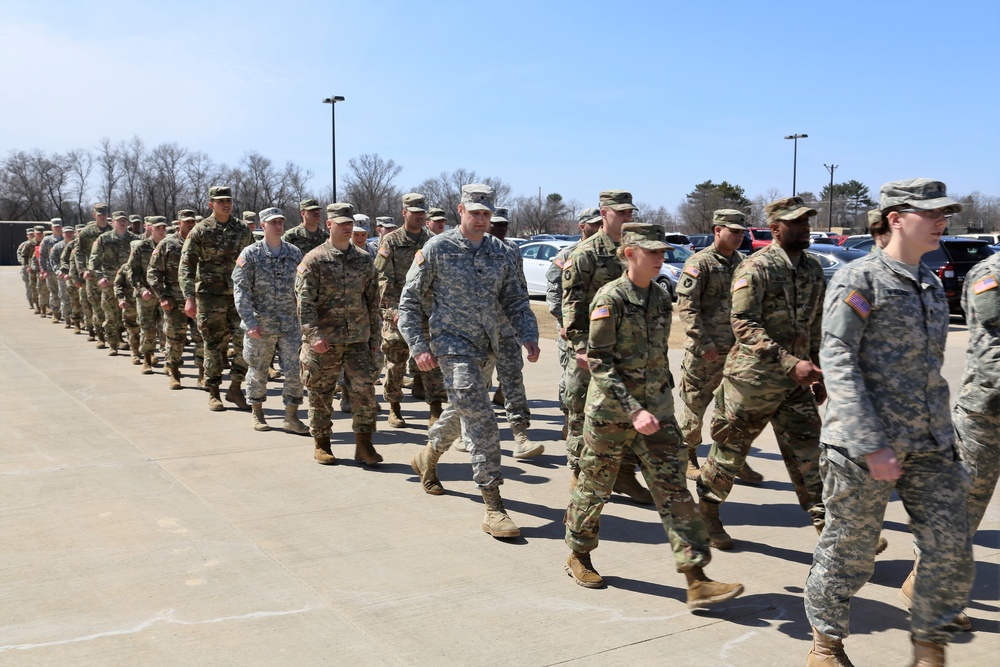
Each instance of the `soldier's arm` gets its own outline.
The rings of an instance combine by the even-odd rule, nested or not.
[[[71,259],[71,254],[74,247],[67,243],[64,247],[60,255],[59,267],[60,273],[69,274],[69,267]]]
[[[537,343],[539,337],[537,321],[531,307],[522,271],[512,254],[505,264],[504,281],[500,293],[500,304],[510,322],[517,332],[522,343]]]
[[[430,291],[434,283],[436,264],[433,251],[425,255],[419,251],[407,274],[406,281],[401,294],[398,311],[399,316],[398,327],[411,352],[411,356],[431,352],[429,341],[425,336],[422,325],[424,317],[429,317],[430,313],[424,311],[424,304],[431,304]]]
[[[234,300],[236,309],[247,330],[258,327],[259,323],[254,316],[252,298],[255,281],[256,267],[252,257],[244,248],[237,259],[232,274]]]
[[[92,276],[95,280],[99,280],[103,275],[101,272],[99,267],[100,261],[99,255],[101,247],[100,238],[99,238],[94,241],[91,247],[87,264],[87,269],[91,272]]]
[[[82,277],[87,268],[89,257],[83,244],[84,231],[81,231],[78,237],[77,244],[77,251],[73,260],[76,265],[78,274]]]
[[[378,337],[380,333],[381,324],[378,274],[375,269],[374,265],[370,265],[364,288],[364,299],[366,306],[370,329],[370,333],[369,346],[374,347],[377,343]]]
[[[701,356],[709,353],[717,348],[714,341],[707,333],[702,314],[702,299],[708,283],[709,276],[708,272],[694,264],[686,264],[677,288],[678,299],[677,303],[678,315],[686,336],[691,340],[691,352],[696,355]]]
[[[377,272],[378,278],[378,291],[380,302],[380,307],[386,311],[384,314],[388,318],[393,314],[388,311],[396,305],[391,301],[389,293],[396,281],[394,255],[391,251],[391,247],[387,244],[382,244],[379,248],[375,255],[374,266]]]
[[[195,298],[195,282],[199,260],[200,246],[200,232],[196,227],[189,234],[183,245],[179,265],[178,277],[182,293],[185,299]]]
[[[141,270],[141,259],[140,254],[137,248],[138,244],[132,244],[130,248],[130,252],[123,269],[127,270],[129,282],[137,289],[144,287],[144,280],[145,276],[140,276]]]
[[[573,252],[567,261],[563,273],[563,300],[562,304],[563,320],[567,337],[574,351],[579,351],[587,345],[589,327],[590,305],[587,301],[587,290],[592,280],[595,269],[593,258],[586,252]]]
[[[563,258],[557,255],[551,263],[546,272],[546,303],[549,311],[556,320],[559,326],[562,327],[562,269],[564,262]]]
[[[766,289],[766,270],[750,262],[744,262],[734,274],[732,286],[732,307],[731,320],[736,341],[763,363],[777,363],[785,374],[790,373],[797,363],[801,360],[791,354],[768,335],[765,326],[765,315],[763,311],[763,302]]]
[[[298,265],[296,278],[295,289],[298,305],[299,318],[304,341],[310,346],[324,338],[320,333],[317,307],[318,291],[318,279],[313,263],[309,262],[307,258]]]
[[[117,301],[121,301],[126,300],[128,291],[130,287],[128,277],[129,273],[127,264],[125,264],[116,272],[113,283],[113,291]]]
[[[39,255],[39,266],[42,272],[50,272],[48,258],[51,246],[43,241]]]
[[[630,416],[644,408],[629,392],[614,364],[615,358],[628,354],[626,349],[619,350],[619,346],[626,345],[627,341],[620,341],[618,332],[623,316],[623,307],[608,295],[599,295],[594,299],[591,313],[587,349],[587,358],[591,373],[592,381],[602,393],[619,404],[623,411]]]
[[[977,333],[976,329],[980,329],[981,337],[976,348],[969,350],[970,354],[975,354],[981,377],[989,378],[993,385],[1000,384],[1000,345],[1000,287],[996,286],[1000,278],[1000,271],[996,271],[996,263],[982,263],[967,276],[963,289],[962,304],[971,333]],[[995,393],[997,389],[990,389]]]
[[[146,278],[151,290],[158,300],[162,300],[165,292],[164,287],[163,277],[165,265],[164,259],[165,253],[161,250],[164,248],[162,240],[154,250],[151,256],[147,270]]]

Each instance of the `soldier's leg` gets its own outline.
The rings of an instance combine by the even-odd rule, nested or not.
[[[40,305],[37,284],[37,274],[29,271],[28,275],[29,281],[29,286],[31,302],[33,303],[37,313],[40,309]]]
[[[230,363],[230,380],[235,383],[240,383],[244,380],[247,369],[247,365],[243,355],[243,332],[241,326],[241,320],[236,310],[234,298],[230,295],[225,297],[226,303],[226,314],[229,334],[231,338],[234,353]]]
[[[352,429],[354,433],[374,433],[376,429],[374,380],[375,374],[375,362],[373,353],[368,343],[355,343],[345,346],[342,366],[352,407]]]
[[[725,356],[720,356],[716,361],[708,362],[687,352],[681,367],[681,376],[678,390],[683,406],[678,422],[687,449],[692,450],[702,443],[703,419],[708,407],[713,399],[714,393],[721,382],[725,363]]]
[[[530,425],[530,412],[524,386],[523,373],[523,357],[521,351],[521,345],[516,337],[502,337],[500,341],[500,353],[496,359],[497,381],[503,391],[505,408],[508,422],[512,427],[516,425],[526,428]]]
[[[315,438],[329,438],[331,431],[333,393],[342,369],[344,346],[332,345],[327,352],[318,355],[304,342],[300,355],[301,369],[303,382],[309,393],[309,418],[310,434]]]
[[[103,343],[105,339],[105,327],[106,315],[102,305],[102,294],[101,289],[98,285],[96,280],[92,279],[88,279],[85,284],[87,292],[87,297],[90,304],[93,319],[92,323],[94,331],[97,333],[99,340]]]
[[[47,290],[50,296],[49,301],[50,309],[54,319],[61,319],[62,315],[61,303],[59,287],[60,280],[56,277],[55,273],[50,272],[46,282]]]
[[[217,390],[221,385],[223,372],[223,356],[225,352],[223,345],[228,333],[228,325],[227,314],[225,310],[213,309],[214,303],[210,298],[199,295],[196,299],[197,307],[197,328],[201,335],[203,341],[206,388]]]
[[[158,303],[155,298],[144,300],[140,297],[137,300],[138,325],[140,332],[140,352],[144,354],[153,352],[156,348],[158,334],[157,327],[157,319]]]
[[[34,302],[31,287],[29,280],[29,273],[26,266],[22,265],[20,268],[20,272],[21,278],[25,286],[26,296],[29,306],[34,306]]]
[[[422,377],[426,395],[425,399],[428,404],[443,403],[447,401],[447,396],[440,368],[435,368],[430,371],[417,371]]]
[[[583,441],[579,459],[579,479],[572,492],[564,520],[566,527],[565,541],[572,551],[579,553],[588,553],[598,547],[600,516],[603,508],[610,497],[614,482],[617,477],[623,451],[635,438],[637,433],[630,423],[601,422],[585,418]]]
[[[165,313],[166,336],[168,345],[165,364],[167,368],[179,370],[182,364],[183,351],[185,346],[189,319],[181,308],[173,307]]]
[[[590,374],[589,369],[581,368],[577,365],[575,354],[570,350],[571,360],[564,375],[565,381],[565,405],[567,412],[567,421],[568,425],[566,443],[568,467],[575,471],[579,469],[578,463],[583,444],[584,418],[587,389],[590,381]]]
[[[480,490],[495,489],[502,483],[500,464],[501,456],[497,424],[491,408],[483,371],[484,363],[470,357],[452,356],[438,357],[438,362],[441,366],[449,402],[441,417],[429,431],[433,432],[441,427],[440,431],[432,435],[432,441],[437,440],[442,431],[452,435],[452,440],[464,431],[469,439],[473,478]],[[445,417],[451,411],[457,413],[461,428],[455,428],[454,418],[449,415],[449,420],[445,422]],[[443,452],[452,442],[443,443],[435,442],[435,448]]]
[[[774,413],[771,422],[778,445],[801,507],[811,515],[813,525],[822,528],[825,514],[822,498],[822,479],[819,469],[819,442],[821,422],[812,392],[808,387],[798,387],[790,393]]]
[[[60,278],[57,278],[56,289],[58,294],[59,308],[61,318],[64,319],[69,328],[72,324],[72,316],[69,292],[68,286],[66,282]]]
[[[569,352],[567,341],[558,335],[556,339],[557,347],[557,356],[560,367],[563,371],[559,378],[558,385],[558,392],[557,394],[559,406],[564,415],[566,414],[565,399],[565,370],[571,359]]]
[[[119,338],[121,327],[121,311],[111,286],[104,288],[100,288],[101,298],[101,305],[104,315],[104,332],[105,340],[112,350],[116,350],[119,345]]]
[[[278,333],[265,333],[259,338],[255,339],[245,334],[243,346],[244,359],[247,365],[246,378],[246,398],[249,403],[256,404],[266,401],[268,370],[280,337]]]
[[[971,413],[956,405],[952,412],[961,460],[972,480],[971,488],[968,498],[968,507],[970,535],[975,535],[995,490],[1000,474],[1000,415],[995,415],[980,413]]]
[[[301,376],[301,367],[299,358],[301,342],[301,332],[297,329],[279,334],[277,342],[277,352],[279,365],[283,378],[283,388],[282,395],[283,403],[286,408],[292,406],[296,407],[302,404],[304,391]]]
[[[49,296],[49,292],[47,279],[42,278],[41,274],[37,274],[37,288],[39,299],[39,305],[44,309],[50,307]]]
[[[137,365],[141,363],[140,348],[141,341],[136,299],[132,297],[126,298],[126,308],[120,311],[121,323],[120,327],[127,331],[128,344],[131,351],[133,363]]]
[[[409,358],[409,350],[405,342],[395,330],[390,321],[383,327],[382,348],[386,362],[386,373],[383,391],[385,399],[391,403],[399,403],[403,400],[402,382],[406,369],[406,365]]]

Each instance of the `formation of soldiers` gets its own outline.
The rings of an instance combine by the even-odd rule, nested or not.
[[[941,368],[949,312],[940,280],[919,263],[960,207],[937,180],[915,179],[884,184],[880,209],[868,217],[881,248],[837,274],[828,289],[819,264],[806,252],[813,210],[797,197],[778,199],[765,208],[774,243],[744,260],[737,251],[746,228],[742,212],[727,209],[714,212],[714,243],[687,260],[675,292],[686,343],[678,386],[683,409],[676,419],[666,347],[674,308],[671,294],[656,281],[664,255],[662,228],[630,221],[636,208],[628,191],[609,190],[579,216],[581,242],[558,253],[549,272],[548,306],[559,325],[560,403],[564,412],[570,495],[566,512],[567,574],[584,588],[605,585],[593,564],[602,508],[615,491],[656,507],[688,590],[688,606],[705,607],[741,594],[742,584],[715,582],[705,574],[712,550],[734,548],[720,513],[737,480],[762,481],[745,462],[752,443],[770,423],[798,500],[820,537],[806,589],[806,611],[815,636],[807,665],[851,665],[844,649],[850,598],[866,582],[885,543],[879,532],[890,492],[897,491],[910,515],[918,557],[900,595],[912,611],[914,665],[944,665],[944,648],[954,631],[972,628],[965,612],[973,571],[971,542],[1000,475],[1000,392],[996,390],[1000,339],[1000,257],[985,260],[968,275],[963,300],[970,330],[967,372],[952,416]],[[288,229],[283,211],[273,208],[235,218],[230,188],[211,187],[208,218],[183,209],[169,235],[166,217],[146,217],[144,235],[126,213],[95,204],[93,221],[78,232],[53,219],[51,232],[36,226],[19,250],[29,306],[115,354],[126,345],[143,373],[152,373],[157,345],[163,350],[170,389],[179,389],[183,351],[189,341],[211,412],[225,410],[220,389],[225,368],[230,370],[226,401],[251,412],[253,429],[269,431],[262,409],[268,379],[283,378],[284,430],[313,436],[316,462],[336,464],[329,440],[336,392],[352,415],[356,460],[371,466],[383,461],[372,443],[378,408],[374,391],[384,363],[389,427],[406,428],[400,405],[408,369],[428,406],[428,443],[410,462],[426,494],[442,495],[436,464],[451,446],[467,452],[486,508],[481,529],[499,539],[521,534],[502,503],[499,430],[489,396],[496,370],[499,389],[492,402],[505,407],[518,459],[538,456],[544,448],[528,439],[529,413],[523,385],[523,346],[531,363],[539,357],[537,322],[530,308],[519,251],[505,239],[510,214],[496,205],[489,185],[463,186],[457,228],[444,230],[445,215],[417,192],[402,196],[402,227],[391,218],[376,218],[377,238],[368,239],[370,219],[342,201],[323,208],[312,198],[300,202],[300,224]],[[709,402],[713,402],[711,450],[699,466],[697,451]],[[308,391],[309,426],[297,417]],[[829,398],[825,422],[817,408]],[[684,478],[696,482],[697,503]]]

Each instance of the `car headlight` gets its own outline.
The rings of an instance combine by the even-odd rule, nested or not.
[[[674,266],[665,264],[661,268],[660,275],[666,275],[673,279],[674,281],[678,280],[681,274],[681,270]]]

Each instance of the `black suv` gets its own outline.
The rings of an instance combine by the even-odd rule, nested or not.
[[[964,315],[961,305],[962,290],[966,274],[975,264],[993,254],[993,252],[986,241],[966,238],[946,236],[942,238],[940,248],[927,253],[922,258],[922,262],[938,275],[942,282],[948,299],[950,312],[954,314]]]

